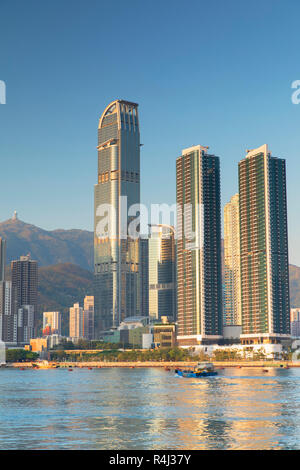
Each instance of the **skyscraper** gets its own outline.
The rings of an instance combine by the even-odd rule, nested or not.
[[[140,238],[139,241],[139,284],[140,282],[139,291],[139,312],[141,316],[145,317],[149,317],[149,242],[148,238]]]
[[[134,216],[128,216],[127,208],[140,203],[140,137],[137,104],[117,99],[108,105],[100,118],[98,130],[98,182],[95,186],[94,241],[94,261],[95,283],[94,293],[95,301],[95,332],[96,338],[100,331],[118,325],[126,317],[133,316],[138,313],[138,285],[139,247],[138,240],[127,237],[128,224],[133,220]],[[112,208],[114,215],[111,219],[110,233],[104,234],[100,227],[103,222],[105,213],[109,211],[108,207]]]
[[[6,240],[0,237],[0,282],[5,280],[5,273],[6,255]]]
[[[220,202],[220,172],[219,157],[207,153],[207,148],[199,145],[184,150],[177,160],[176,169],[177,191],[177,295],[178,345],[192,345],[203,344],[217,341],[222,335],[223,326],[222,303],[221,254],[221,225]],[[190,235],[194,231],[194,240],[190,240]]]
[[[56,334],[61,335],[61,313],[57,311],[55,312],[43,312],[43,333],[46,328],[46,327],[50,327],[50,334]]]
[[[14,337],[13,333],[14,329],[14,322],[11,316],[11,282],[5,280],[6,251],[6,241],[2,238],[0,238],[0,340],[5,341],[14,341]]]
[[[37,261],[31,260],[29,255],[25,256],[21,256],[19,260],[15,260],[11,262],[12,297],[12,302],[11,306],[13,315],[18,315],[18,342],[26,342],[28,339],[24,339],[24,333],[26,329],[26,338],[28,337],[28,334],[33,335],[35,334],[34,330],[36,326],[37,310],[38,271],[38,266]],[[27,307],[24,311],[20,311],[23,307]],[[27,319],[30,324],[27,324]]]
[[[241,325],[241,296],[240,273],[240,237],[239,214],[239,195],[235,194],[228,203],[224,206],[224,279],[225,283],[224,296],[224,325]]]
[[[12,315],[11,304],[11,281],[2,280],[4,281],[0,281],[0,340],[7,342],[17,342],[17,316]]]
[[[79,303],[75,303],[69,310],[69,336],[72,338],[82,338],[83,336],[83,309],[84,308],[80,307]]]
[[[242,334],[241,339],[244,344],[276,342],[290,334],[289,301],[288,237],[287,231],[286,171],[284,159],[272,157],[266,144],[256,149],[249,151],[244,159],[239,162],[240,231],[241,277],[242,312]]]
[[[85,296],[84,300],[83,317],[83,337],[86,339],[90,340],[94,339],[94,296]]]
[[[149,312],[150,318],[160,320],[162,316],[168,316],[173,322],[176,317],[176,286],[175,279],[176,275],[175,270],[175,246],[174,227],[166,225],[152,225],[149,241]]]
[[[17,320],[17,333],[18,343],[29,343],[30,339],[34,338],[35,334],[35,321],[36,311],[34,305],[23,305],[18,309]]]

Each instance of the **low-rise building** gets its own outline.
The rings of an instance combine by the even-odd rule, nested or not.
[[[33,338],[35,339],[30,339],[30,348],[26,348],[26,349],[30,349],[33,353],[34,352],[40,353],[48,350],[48,339],[46,338]]]
[[[153,337],[154,343],[157,347],[166,348],[172,348],[177,346],[176,338],[176,327],[175,323],[168,323],[167,318],[168,317],[162,316],[162,323],[158,323],[153,325]]]

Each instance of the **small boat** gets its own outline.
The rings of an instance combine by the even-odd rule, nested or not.
[[[193,378],[197,378],[215,376],[219,373],[215,372],[214,365],[211,363],[205,363],[199,362],[195,367],[188,369],[175,369],[175,373],[179,376],[182,377]]]
[[[52,369],[57,368],[57,365],[55,364],[49,363],[49,361],[45,360],[35,363],[31,366],[35,369]]]

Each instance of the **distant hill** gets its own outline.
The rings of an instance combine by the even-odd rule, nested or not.
[[[39,262],[39,313],[40,319],[42,311],[60,310],[63,314],[63,326],[67,326],[69,307],[78,301],[82,303],[84,296],[93,294],[93,232],[75,229],[71,230],[59,230],[47,231],[33,225],[17,220],[10,219],[0,224],[0,237],[4,237],[7,241],[7,263],[30,252],[32,258]],[[290,264],[290,299],[291,307],[300,307],[300,267]],[[222,256],[223,254],[223,239],[222,241]],[[223,270],[223,255],[222,257],[222,272]]]
[[[89,271],[70,263],[66,263],[39,268],[39,320],[40,326],[42,321],[42,312],[56,310],[61,311],[63,315],[63,332],[68,336],[68,329],[69,309],[76,301],[83,305],[83,299],[85,295],[93,295],[93,274]],[[300,307],[300,267],[292,265],[290,265],[290,297],[291,307]]]
[[[39,313],[39,324],[41,327],[42,321],[42,311],[59,311],[63,313],[62,322],[63,332],[68,335],[68,327],[69,309],[74,303],[79,302],[82,307],[85,295],[93,295],[93,274],[89,271],[70,263],[45,266],[39,269],[39,291],[38,295]]]
[[[289,267],[290,292],[290,304],[291,308],[298,307],[300,307],[300,267],[290,264]],[[222,239],[221,243],[222,243],[221,247],[222,251],[222,270],[223,284],[224,282],[224,240]]]
[[[70,263],[75,264],[85,269],[93,270],[93,233],[89,231],[76,229],[70,230],[65,230],[59,229],[51,231],[44,230],[40,228],[17,219],[10,219],[0,224],[0,237],[7,239],[7,263],[14,259],[18,259],[22,255],[31,254],[32,259],[38,260],[39,266],[44,266],[62,263]]]

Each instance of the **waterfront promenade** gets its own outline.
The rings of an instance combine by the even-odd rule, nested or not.
[[[197,365],[198,361],[167,362],[161,361],[120,362],[116,361],[112,362],[101,361],[71,362],[73,361],[59,362],[50,361],[49,364],[54,366],[57,365],[62,368],[71,368],[75,367],[80,368],[164,368],[171,369],[192,367]],[[212,361],[216,369],[228,367],[235,368],[277,368],[300,367],[300,363],[296,363],[289,361]],[[26,362],[7,363],[7,367],[24,368],[31,368],[36,363]]]

